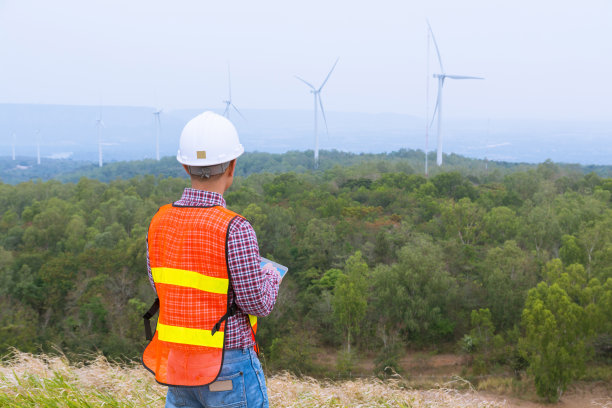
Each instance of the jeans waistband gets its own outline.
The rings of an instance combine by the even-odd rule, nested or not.
[[[251,353],[254,353],[253,347],[245,347],[247,348],[230,349],[226,349],[224,353],[224,363],[235,361],[239,361],[249,359],[251,358]]]

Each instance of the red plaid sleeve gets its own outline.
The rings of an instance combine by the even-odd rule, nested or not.
[[[267,316],[272,310],[277,297],[280,279],[277,273],[263,270],[260,265],[261,260],[256,235],[254,230],[249,222],[242,218],[237,218],[231,223],[228,239],[228,262],[232,286],[237,304],[243,312],[257,316]]]

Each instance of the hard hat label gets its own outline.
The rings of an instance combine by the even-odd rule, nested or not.
[[[197,159],[206,159],[206,151],[197,151]]]

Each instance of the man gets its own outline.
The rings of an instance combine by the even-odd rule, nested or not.
[[[160,313],[155,334],[143,354],[143,365],[153,373],[158,382],[169,386],[165,407],[247,406],[252,407],[268,407],[268,402],[264,375],[255,350],[256,316],[266,316],[271,312],[277,297],[280,277],[273,267],[262,267],[255,231],[247,220],[227,209],[223,194],[232,184],[237,158],[245,151],[230,120],[211,112],[205,112],[192,119],[182,131],[177,159],[191,176],[191,188],[186,188],[180,200],[162,207],[151,221],[147,239],[149,277],[158,295]]]

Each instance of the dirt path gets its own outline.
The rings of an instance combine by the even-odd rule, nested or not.
[[[491,401],[505,401],[507,408],[591,408],[612,408],[612,393],[609,388],[603,386],[591,387],[582,385],[574,389],[567,392],[558,403],[554,404],[540,403],[524,400],[514,397],[509,397],[501,396],[486,392],[478,393]]]

